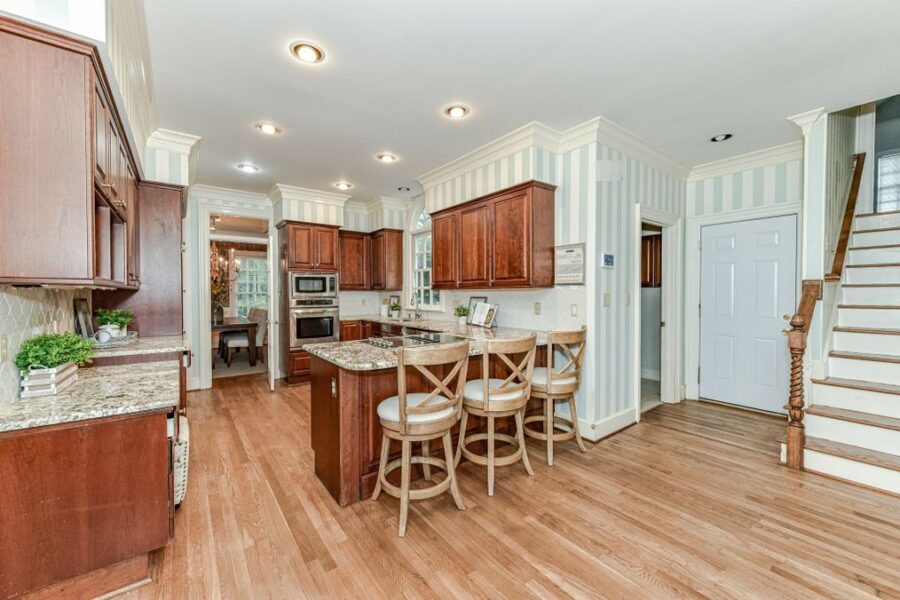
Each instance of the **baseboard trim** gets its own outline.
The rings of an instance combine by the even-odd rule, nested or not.
[[[635,409],[632,407],[615,414],[592,423],[583,419],[579,419],[580,432],[583,438],[592,441],[596,442],[629,426],[636,423],[636,418]]]

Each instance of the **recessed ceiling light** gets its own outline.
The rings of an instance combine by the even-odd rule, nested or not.
[[[396,155],[389,153],[381,153],[376,155],[376,159],[381,162],[390,164],[397,161],[398,157]]]
[[[710,138],[710,142],[721,142],[726,141],[732,138],[734,136],[730,133],[722,133],[724,134],[719,134]]]
[[[260,170],[259,167],[249,163],[239,163],[236,168],[245,173],[250,173],[248,174],[256,173]]]
[[[334,183],[334,186],[339,189],[343,191],[351,189],[354,186],[348,182],[342,181]]]
[[[456,104],[448,106],[444,110],[444,115],[452,119],[460,119],[464,118],[469,114],[470,110],[467,106],[460,104]]]
[[[256,124],[256,128],[262,133],[266,135],[272,136],[277,135],[281,133],[281,129],[272,124],[267,122]]]
[[[401,192],[409,192],[410,190],[410,188],[405,186],[402,186],[397,188],[397,190]]]
[[[314,64],[323,62],[325,58],[325,53],[318,45],[305,41],[295,41],[290,46],[290,51],[295,58],[305,63]]]

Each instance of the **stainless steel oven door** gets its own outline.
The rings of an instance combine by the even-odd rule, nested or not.
[[[295,299],[312,298],[310,297],[321,298],[336,297],[338,292],[337,275],[334,273],[314,273],[292,272],[290,275],[290,292],[291,298]]]
[[[339,317],[337,308],[303,308],[299,309],[290,309],[289,316],[290,344],[291,348],[297,348],[305,344],[339,341]]]

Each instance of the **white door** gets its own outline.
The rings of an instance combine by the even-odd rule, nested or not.
[[[268,324],[267,360],[268,378],[270,391],[274,391],[275,387],[278,346],[276,301],[277,295],[277,291],[275,287],[275,273],[278,265],[275,262],[275,252],[274,237],[269,234],[267,252],[268,280]]]
[[[701,235],[701,299],[700,316],[701,338],[700,369],[700,397],[783,414],[788,397],[789,369],[790,363],[786,337],[782,333],[796,307],[796,215],[704,226]]]

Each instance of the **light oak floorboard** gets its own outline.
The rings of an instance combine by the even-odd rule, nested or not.
[[[663,406],[644,414],[642,422],[581,452],[575,444],[558,444],[553,467],[548,467],[542,441],[529,440],[535,476],[530,478],[520,469],[498,469],[495,474],[496,497],[486,496],[484,468],[464,463],[458,467],[459,484],[468,510],[459,512],[449,494],[410,503],[406,538],[398,538],[399,501],[386,495],[340,509],[315,477],[309,439],[309,386],[282,387],[270,394],[262,376],[216,380],[214,389],[189,394],[192,451],[187,501],[176,513],[176,540],[152,557],[152,584],[120,596],[127,599],[246,598],[900,598],[900,498],[812,474],[793,472],[777,464],[778,440],[784,429],[783,419],[713,404],[692,402]]]

